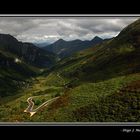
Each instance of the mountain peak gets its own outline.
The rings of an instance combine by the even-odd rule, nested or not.
[[[66,40],[64,40],[60,38],[60,39],[55,42],[64,42]]]
[[[97,44],[102,42],[103,40],[103,39],[97,36],[95,36],[91,41],[92,43]]]
[[[62,39],[57,40],[56,42],[52,43],[58,45],[65,43],[66,41]]]
[[[96,36],[90,41],[102,41],[103,39],[97,36]]]

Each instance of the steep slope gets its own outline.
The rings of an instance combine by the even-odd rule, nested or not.
[[[133,122],[131,121],[140,122],[140,111],[139,113],[140,105],[140,83],[140,45],[139,40],[140,32],[140,20],[136,21],[127,27],[116,37],[109,40],[103,41],[103,42],[85,50],[79,52],[71,56],[61,60],[56,65],[45,71],[43,75],[37,79],[33,85],[29,89],[24,91],[25,94],[21,97],[0,107],[0,120],[5,121],[30,121],[37,122],[41,121],[54,122],[77,122],[75,121],[86,122]],[[30,118],[28,113],[24,113],[24,109],[27,108],[27,98],[34,96],[36,105],[38,99],[43,104],[43,99],[45,100],[53,98],[57,96],[59,98],[46,107],[43,108]],[[9,112],[5,112],[6,109]]]
[[[93,82],[107,79],[115,77],[139,72],[140,70],[140,44],[139,39],[140,41],[140,36],[139,29],[140,31],[139,23],[140,25],[140,20],[138,20],[126,28],[116,37],[112,39],[105,41],[100,44],[86,50],[80,52],[71,57],[70,57],[59,62],[59,63],[56,67],[61,69],[61,73],[65,76],[70,78],[75,77],[79,78],[81,80],[89,81]]]
[[[12,36],[8,34],[0,34],[0,50],[1,50],[14,54],[20,59],[24,61],[29,64],[39,67],[48,67],[52,65],[55,61],[55,56],[54,54],[41,49],[30,43],[24,43],[20,42],[15,38]]]
[[[78,51],[83,50],[90,47],[102,42],[104,40],[96,36],[95,38],[94,38],[90,41],[72,40],[74,41],[66,41],[62,39],[60,39],[54,43],[45,47],[44,48],[44,49],[59,55],[62,58],[67,57]]]
[[[30,66],[25,63],[19,59],[15,56],[11,54],[6,52],[0,51],[0,97],[2,97],[17,94],[17,90],[22,87],[25,87],[26,85],[27,79],[32,78],[30,77],[35,76],[37,71],[36,68]]]
[[[140,35],[140,20],[136,21],[128,26],[116,37],[112,39],[105,41],[100,44],[86,50],[80,52],[68,58],[61,60],[57,65],[52,68],[53,72],[49,76],[49,80],[51,83],[51,77],[54,84],[55,82],[53,76],[58,73],[66,82],[65,87],[67,90],[62,97],[56,101],[47,109],[37,115],[45,116],[43,119],[47,121],[79,121],[86,122],[84,121],[101,122],[109,122],[107,121],[116,122],[135,122],[140,121],[139,117],[140,115],[139,111],[140,105],[139,106],[140,99],[139,95],[140,93],[140,89],[139,85],[140,81],[140,41],[139,43]],[[38,120],[36,115],[33,120]]]
[[[25,87],[28,85],[29,79],[33,76],[37,76],[35,75],[39,72],[39,68],[49,67],[50,66],[55,62],[55,55],[39,48],[30,43],[23,43],[18,41],[17,39],[10,35],[6,34],[0,34],[0,97],[3,97],[16,94],[18,93],[18,89]]]

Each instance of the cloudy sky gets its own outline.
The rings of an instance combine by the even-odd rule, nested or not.
[[[139,18],[135,17],[0,17],[0,33],[10,34],[17,38],[18,40],[26,42],[44,42],[52,43],[57,40],[61,38],[65,40],[75,40],[73,39],[89,40],[97,36],[104,38],[108,38],[116,36],[123,28],[137,19]]]

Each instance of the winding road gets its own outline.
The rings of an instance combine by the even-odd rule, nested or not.
[[[62,78],[62,80],[64,83],[65,85],[65,80],[61,77],[59,73],[57,73],[57,78],[58,76],[61,80]]]
[[[64,84],[63,84],[67,89],[66,81],[61,77],[59,73],[57,73],[57,78],[58,76],[61,80],[62,78],[62,80]]]
[[[27,100],[27,101],[29,105],[27,108],[27,109],[24,110],[24,112],[28,112],[32,111],[34,106],[34,102],[32,101],[33,97],[29,97]]]
[[[37,110],[38,111],[45,106],[46,106],[58,98],[60,97],[56,97],[46,101],[39,106],[37,108],[33,109],[35,104],[33,100],[34,97],[38,97],[36,96],[31,96],[33,97],[29,97],[27,100],[28,104],[28,106],[24,111],[24,112],[29,113],[30,113],[30,117],[32,117],[36,112],[37,114]],[[65,83],[65,80],[59,75],[61,74],[57,73],[57,77],[58,77],[63,80],[65,86],[66,81]]]
[[[60,97],[56,97],[49,100],[43,103],[38,107],[36,109],[32,109],[34,108],[34,103],[32,99],[33,99],[33,97],[29,97],[27,100],[27,101],[29,105],[28,106],[24,111],[25,112],[29,112],[30,113],[30,117],[31,117],[38,111],[43,107],[46,106],[51,102],[57,99],[58,98]]]

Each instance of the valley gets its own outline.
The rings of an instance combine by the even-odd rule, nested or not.
[[[120,93],[124,92],[124,101],[126,97],[128,98],[127,103],[132,104],[133,97],[136,104],[136,110],[139,105],[135,101],[139,99],[139,95],[140,91],[139,90],[139,86],[135,87],[134,86],[135,90],[126,91],[122,90],[124,86],[125,87],[133,82],[140,80],[140,73],[127,75],[128,76],[122,76],[108,80],[102,81],[102,82],[81,84],[75,87],[69,87],[63,86],[63,82],[64,82],[61,78],[57,77],[57,73],[46,77],[37,77],[34,81],[31,86],[19,92],[20,97],[15,97],[15,99],[10,101],[7,99],[10,97],[5,97],[4,105],[1,101],[0,113],[1,121],[20,122],[55,122],[73,122],[78,121],[87,122],[91,121],[94,122],[98,121],[102,122],[107,121],[112,121],[121,119],[126,122],[130,120],[127,120],[124,115],[125,120],[118,118],[120,117],[117,113],[122,113],[121,110],[116,111],[116,116],[112,117],[112,113],[116,108],[119,104],[115,107],[115,104],[109,105],[110,104],[105,104],[106,98],[113,98],[114,101]],[[108,113],[108,118],[104,117],[107,114],[103,111],[106,111],[111,108],[109,115]],[[52,87],[48,81],[52,81],[54,84]],[[97,107],[100,103],[103,110]],[[60,81],[55,83],[54,79],[55,78]],[[124,103],[119,105],[121,109],[124,105]],[[30,105],[29,100],[32,100],[32,105]],[[130,95],[127,97],[127,91]],[[112,99],[110,103],[115,103],[116,101],[112,102]],[[100,115],[102,115],[102,119],[101,120]],[[138,91],[135,93],[136,88]],[[116,98],[112,97],[116,95]],[[105,110],[105,106],[106,107],[107,110]],[[102,106],[103,102],[104,106]],[[114,107],[111,109],[113,105]]]
[[[32,44],[22,43],[8,35],[0,35],[0,61],[0,121],[3,122],[77,122],[140,122],[140,18],[134,22],[123,29],[116,37],[104,40],[98,37],[96,37],[90,41],[82,41],[78,40],[74,41],[65,41],[61,39],[45,48],[39,48]],[[10,40],[10,47],[7,43],[6,39]],[[12,49],[13,45],[17,48],[13,51]]]

